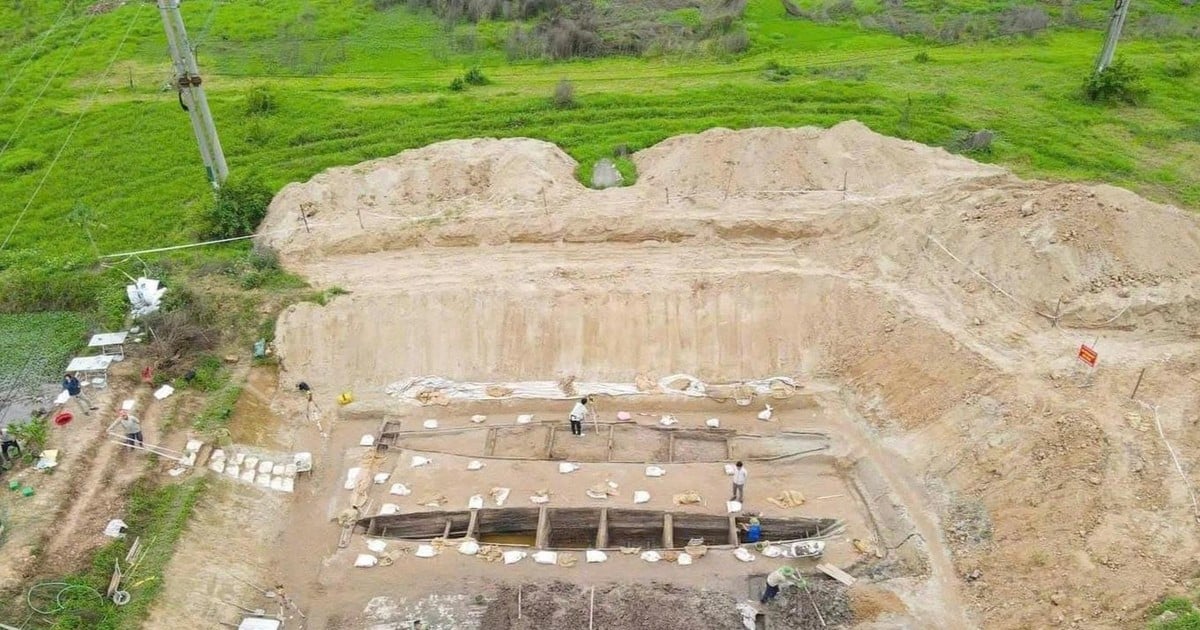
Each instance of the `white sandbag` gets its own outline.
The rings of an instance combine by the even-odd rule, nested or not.
[[[776,558],[780,557],[784,554],[784,550],[780,547],[775,545],[767,545],[762,551],[762,555],[766,557],[772,558]]]
[[[650,493],[646,491],[639,490],[634,492],[633,497],[633,502],[636,504],[640,504],[649,502],[650,498]]]
[[[283,491],[283,486],[284,478],[281,476],[272,476],[270,482],[270,486],[272,490],[279,491]]]
[[[244,470],[241,474],[240,479],[243,481],[252,483],[255,478],[255,471],[252,467]]]
[[[717,418],[711,418],[705,421],[706,426],[712,428],[719,428],[720,424],[720,420]]]
[[[522,414],[517,417],[517,424],[527,424],[532,422],[533,416],[532,414]]]
[[[473,540],[466,540],[459,545],[458,550],[461,553],[465,555],[476,555],[480,548],[479,544]]]
[[[554,565],[558,563],[558,553],[551,551],[537,551],[532,556],[535,563]]]
[[[725,464],[724,467],[725,474],[728,476],[732,476],[735,472],[736,468],[734,464]]]
[[[558,466],[558,472],[565,474],[573,472],[579,469],[580,465],[575,463],[565,462],[560,462]]]
[[[535,504],[545,504],[549,502],[550,498],[548,495],[535,494],[530,496],[530,501]]]
[[[354,567],[366,568],[373,567],[378,564],[378,559],[376,556],[369,554],[358,554],[354,563]]]
[[[191,439],[186,442],[185,448],[185,452],[195,453],[199,451],[203,445],[202,441],[194,439]],[[257,459],[254,460],[257,462]]]
[[[387,542],[381,539],[369,539],[366,544],[369,550],[375,553],[383,553],[386,549]]]
[[[256,476],[255,481],[256,485],[266,488],[269,488],[271,485],[271,475],[268,473],[260,473]]]
[[[368,447],[374,445],[375,439],[373,435],[369,434],[364,434],[360,439],[359,445]]]
[[[585,554],[586,563],[598,563],[607,561],[607,556],[605,552],[598,550],[587,550]]]
[[[666,471],[660,467],[656,466],[648,466],[645,471],[646,476],[651,477],[662,477]]]
[[[494,500],[497,506],[503,506],[512,490],[510,488],[500,487],[495,487],[491,489],[490,494]]]
[[[755,556],[748,550],[742,547],[738,547],[738,548],[734,550],[733,555],[739,560],[746,562],[750,562],[755,560]]]
[[[478,423],[482,423],[486,421],[487,417],[486,415],[473,415],[471,418],[471,422],[478,424]]]
[[[661,559],[661,555],[655,551],[643,551],[640,556],[642,560],[649,562],[657,562]]]
[[[344,484],[344,489],[349,490],[353,490],[355,487],[362,472],[361,467],[353,467],[348,470],[346,480]],[[250,465],[250,459],[247,459],[247,464],[253,473],[253,466]]]
[[[282,480],[282,485],[281,489],[285,492],[290,493],[294,491],[294,485],[295,481],[293,478],[283,477]]]
[[[481,469],[485,466],[483,463],[477,460],[473,460],[467,464],[467,470],[472,471],[476,471]]]
[[[104,535],[114,538],[124,538],[125,534],[123,530],[127,529],[127,525],[123,520],[117,519],[112,519],[106,526],[103,531]]]
[[[240,476],[241,472],[240,467],[235,464],[230,464],[225,469],[225,474],[236,479]]]
[[[174,388],[170,385],[164,384],[153,393],[154,398],[158,400],[162,400],[169,396],[173,394]]]
[[[273,470],[274,466],[272,462],[268,461],[261,461],[257,468],[258,473],[263,474],[271,474]]]
[[[390,475],[389,473],[376,473],[373,480],[375,484],[383,484],[389,479]]]
[[[232,459],[234,465],[241,466],[246,459],[246,455],[243,453],[235,453]]]
[[[399,513],[399,507],[397,504],[389,503],[382,503],[379,514],[382,515],[393,515]]]
[[[426,429],[437,429],[439,424],[437,419],[428,419],[423,422],[423,427]]]
[[[209,465],[210,469],[219,474],[224,472],[226,464],[224,460],[212,460]]]
[[[632,419],[632,415],[626,411],[619,411],[616,415],[617,419],[621,421],[628,421]]]
[[[284,465],[284,469],[283,476],[290,478],[294,478],[297,473],[297,467],[293,462],[288,464]]]
[[[422,544],[424,545],[419,545],[414,555],[421,558],[430,558],[436,556],[437,552],[432,545]]]
[[[226,454],[223,449],[215,449],[209,459],[213,461],[218,460],[224,460],[227,458]]]
[[[70,395],[68,391],[64,389],[59,394],[54,400],[54,405],[64,405],[70,399]]]
[[[677,564],[684,566],[691,565],[693,561],[691,555],[685,552],[681,552],[677,559]]]
[[[503,552],[503,560],[505,565],[517,563],[527,557],[527,552],[516,550],[511,550]]]
[[[663,415],[660,419],[660,424],[664,426],[671,426],[678,423],[678,420],[672,415]]]
[[[742,503],[738,501],[727,501],[726,504],[728,513],[736,513],[741,512],[742,508]]]
[[[405,484],[401,483],[397,483],[392,485],[389,492],[393,495],[401,496],[405,496],[410,495],[412,491]]]
[[[136,403],[135,399],[127,399],[122,402],[121,409],[128,411],[132,411]]]
[[[411,467],[419,467],[427,465],[433,461],[431,459],[421,456],[413,456],[411,460]]]
[[[469,500],[468,505],[468,509],[480,509],[484,506],[484,501],[482,495],[473,495]]]

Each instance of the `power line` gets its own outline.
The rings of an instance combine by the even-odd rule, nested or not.
[[[53,170],[85,116],[94,104],[103,83],[103,80],[97,82],[90,98],[80,113],[74,124],[27,202],[0,246],[0,252],[6,247]],[[126,29],[102,76],[107,77],[121,52],[145,3],[138,3],[137,8]]]
[[[22,74],[26,68],[41,49],[42,45],[53,31],[57,28],[58,24],[75,2],[72,0],[65,4],[63,9],[47,31],[45,31],[35,44],[34,48],[28,57],[14,75],[2,93],[0,93],[0,99],[6,97]]]
[[[63,56],[53,73],[49,76],[12,131],[6,142],[0,150],[0,157],[8,149],[38,102],[58,75],[67,61],[73,57],[75,51],[92,20],[90,16],[86,20],[74,39],[69,52]]]

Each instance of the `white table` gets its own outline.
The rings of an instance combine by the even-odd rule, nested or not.
[[[66,369],[66,373],[83,373],[86,379],[90,381],[93,378],[99,378],[102,382],[97,386],[102,386],[106,385],[107,379],[107,371],[115,357],[108,355],[96,355],[98,356],[78,357],[72,359]]]
[[[100,347],[102,354],[118,357],[118,360],[124,360],[124,343],[129,334],[128,330],[114,333],[103,333],[95,335],[89,341],[88,347]]]
[[[257,617],[244,617],[237,630],[277,630],[281,628],[281,622],[276,619],[272,619]]]

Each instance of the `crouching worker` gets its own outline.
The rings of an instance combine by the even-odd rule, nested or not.
[[[792,585],[798,587],[802,587],[806,584],[803,578],[792,566],[785,566],[777,569],[768,575],[766,581],[766,587],[759,603],[766,604],[772,600],[779,592],[784,585]]]

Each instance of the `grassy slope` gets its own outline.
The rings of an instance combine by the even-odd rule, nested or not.
[[[1180,52],[1188,55],[1195,42],[1129,41],[1120,53],[1146,70],[1151,99],[1141,108],[1105,108],[1081,104],[1075,95],[1101,38],[1097,32],[1063,32],[1038,38],[934,48],[847,26],[824,26],[783,19],[775,1],[752,1],[745,21],[755,45],[738,59],[618,59],[508,65],[497,51],[465,56],[451,52],[436,20],[400,9],[379,13],[347,0],[229,4],[198,0],[186,4],[186,16],[198,41],[219,128],[233,172],[258,171],[272,185],[305,178],[326,167],[389,154],[437,140],[467,136],[532,136],[556,142],[586,164],[621,143],[640,148],[672,135],[717,126],[829,124],[853,117],[882,132],[938,145],[956,129],[990,128],[1000,135],[992,160],[1032,176],[1103,180],[1132,187],[1156,198],[1200,206],[1196,119],[1200,121],[1200,81],[1168,78],[1158,68]],[[91,252],[86,238],[63,218],[77,201],[95,208],[98,249],[111,252],[187,241],[190,225],[186,217],[208,197],[187,120],[171,93],[159,89],[168,74],[158,17],[152,6],[143,9],[112,76],[100,77],[137,5],[133,3],[92,19],[77,51],[37,104],[9,151],[42,164],[27,173],[4,172],[0,182],[0,227],[8,231],[99,79],[105,79],[97,100],[21,224],[9,248]],[[90,18],[74,17],[49,37],[50,49],[33,62],[0,105],[0,136],[6,139],[47,76],[64,58],[74,35]],[[246,117],[241,100],[249,84],[273,83],[281,96],[281,110],[271,117]],[[549,108],[546,96],[563,76],[574,79],[581,106],[567,112]],[[445,90],[450,78],[477,63],[495,83],[458,94]],[[769,59],[807,71],[783,85],[763,81],[759,69]],[[2,77],[11,77],[33,48],[27,43],[1,58]],[[847,66],[865,72],[865,81],[838,79]],[[917,64],[912,56],[927,48],[933,61]],[[485,25],[479,29],[483,38],[500,31]],[[48,24],[56,14],[48,6],[43,21]]]

